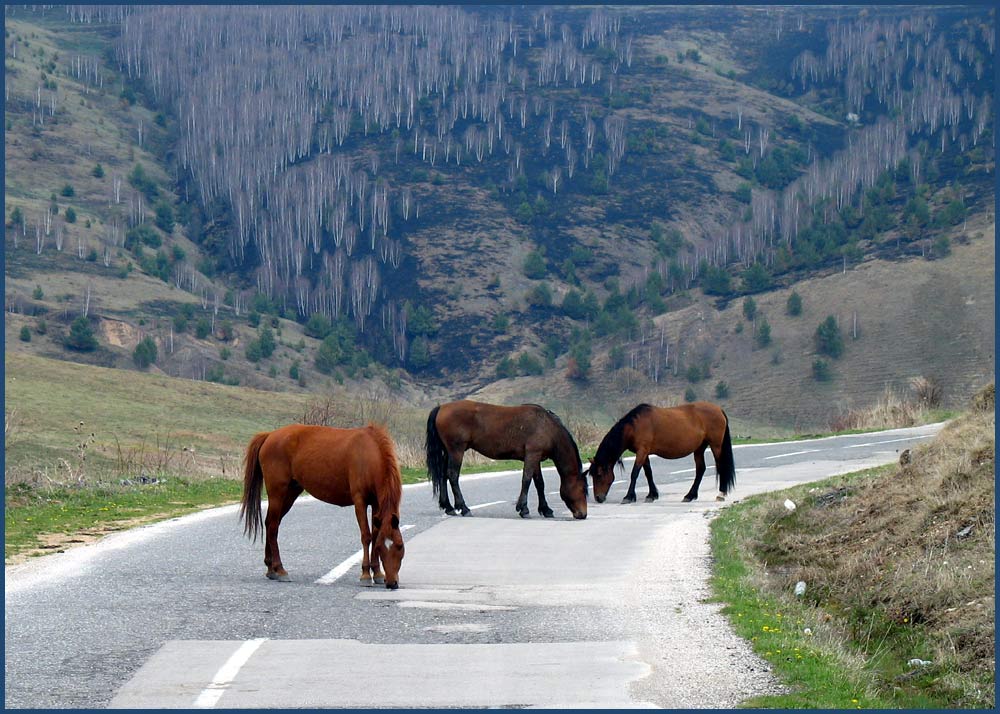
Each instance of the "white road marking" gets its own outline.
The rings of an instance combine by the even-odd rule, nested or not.
[[[498,500],[500,501],[496,501],[470,506],[470,510],[475,510],[495,505],[506,503],[508,501],[502,500]]]
[[[821,451],[821,449],[810,449],[799,451],[786,453],[767,457],[763,457],[763,460],[767,460],[780,458],[794,456]]]
[[[363,555],[363,551],[359,550],[326,574],[315,581],[315,583],[324,585],[333,583],[345,574],[353,567],[362,561]],[[415,526],[412,524],[400,526],[400,531],[407,531]]]
[[[243,642],[240,646],[229,658],[216,673],[212,681],[199,695],[193,704],[194,708],[213,708],[222,695],[235,679],[239,671],[242,667],[267,638],[257,638]]]
[[[697,470],[694,468],[689,468],[691,469],[687,469],[675,471],[670,472],[671,475],[675,474],[688,473],[694,472]]]
[[[929,435],[919,435],[910,437],[881,441],[850,445],[843,447],[846,448],[857,448],[905,441],[909,441],[917,439],[924,439],[929,438]]]

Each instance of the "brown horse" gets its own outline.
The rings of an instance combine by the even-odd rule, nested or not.
[[[404,546],[399,526],[399,507],[402,493],[401,478],[394,446],[388,434],[382,427],[371,424],[363,428],[349,429],[293,424],[272,431],[255,434],[247,449],[240,519],[245,522],[245,533],[255,540],[263,529],[266,534],[264,557],[267,578],[284,581],[290,580],[280,558],[277,539],[280,522],[304,490],[322,501],[343,507],[353,505],[360,530],[363,549],[360,584],[384,583],[389,590],[398,588],[398,573],[404,553]],[[260,502],[262,481],[268,497],[266,521],[262,527]],[[370,506],[372,510],[370,530],[367,511]],[[384,576],[379,563],[385,566]]]
[[[472,449],[492,459],[516,459],[524,462],[521,491],[515,507],[521,517],[528,517],[527,496],[530,482],[534,482],[538,496],[538,512],[546,518],[554,517],[546,501],[540,463],[549,457],[553,460],[561,479],[560,496],[576,519],[585,519],[587,514],[587,484],[577,446],[571,435],[556,415],[540,406],[532,404],[510,407],[463,400],[436,406],[430,413],[427,421],[426,454],[428,473],[441,508],[449,515],[454,515],[457,508],[464,517],[471,513],[460,490],[458,480],[465,450]],[[455,508],[451,505],[448,494],[448,482],[454,492]]]
[[[636,501],[635,487],[640,469],[644,470],[649,488],[646,502],[653,502],[659,497],[654,483],[649,458],[652,454],[668,459],[681,458],[693,453],[696,467],[696,475],[693,485],[683,500],[687,502],[697,499],[699,486],[706,469],[704,450],[710,447],[714,456],[720,493],[715,499],[722,501],[735,483],[735,469],[728,418],[719,406],[706,402],[696,402],[670,408],[660,408],[645,404],[638,405],[616,423],[602,440],[588,470],[593,475],[595,500],[603,503],[614,480],[614,467],[625,450],[632,450],[636,455],[629,487],[622,503],[631,503]]]

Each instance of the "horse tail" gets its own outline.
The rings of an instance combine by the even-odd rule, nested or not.
[[[447,490],[446,482],[448,462],[448,453],[437,429],[436,421],[440,408],[440,404],[432,409],[428,417],[425,442],[428,477],[432,484],[433,494],[438,497],[439,504],[442,508],[446,508]]]
[[[255,541],[263,529],[260,504],[263,479],[263,474],[259,460],[259,452],[264,442],[271,432],[262,432],[257,434],[251,439],[246,452],[243,490],[240,513],[240,519],[244,524],[245,535]]]
[[[379,510],[382,518],[387,519],[394,514],[398,516],[402,493],[402,482],[398,459],[393,441],[384,427],[374,424],[369,424],[369,430],[379,450],[381,455],[385,478],[381,490],[378,494]]]
[[[724,494],[728,493],[735,485],[735,465],[728,416],[722,411],[723,416],[726,421],[726,425],[720,452],[720,457],[716,464],[720,491]]]

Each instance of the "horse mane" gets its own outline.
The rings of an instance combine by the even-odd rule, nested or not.
[[[592,461],[594,465],[609,466],[618,461],[625,449],[623,443],[625,427],[631,424],[641,415],[651,410],[652,406],[646,403],[638,405],[617,421],[602,440]]]
[[[588,487],[588,482],[585,476],[582,475],[583,467],[578,446],[570,431],[556,414],[550,410],[537,404],[529,405],[543,410],[565,434],[569,442],[573,449],[573,453],[576,461],[576,472],[583,480],[585,489],[585,493]]]
[[[382,483],[382,487],[377,495],[379,500],[379,511],[386,520],[391,515],[398,515],[402,494],[401,475],[395,448],[390,436],[383,426],[373,423],[368,423],[368,431],[378,446],[386,473]]]

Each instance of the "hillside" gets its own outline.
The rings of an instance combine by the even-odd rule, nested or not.
[[[7,8],[5,32],[6,112],[5,263],[8,351],[276,391],[316,393],[375,379],[413,405],[459,396],[586,406],[581,417],[603,423],[637,400],[672,402],[691,396],[720,400],[748,430],[816,428],[918,375],[938,381],[946,405],[961,403],[993,370],[993,140],[990,102],[995,17],[987,10],[728,8],[725,13],[696,8],[243,8]],[[811,376],[817,325],[830,314],[854,334],[856,313],[861,329],[821,382]],[[772,331],[770,345],[753,347],[759,324],[741,318],[744,298],[751,295]],[[786,317],[785,302],[793,290],[802,297],[802,315]]]

